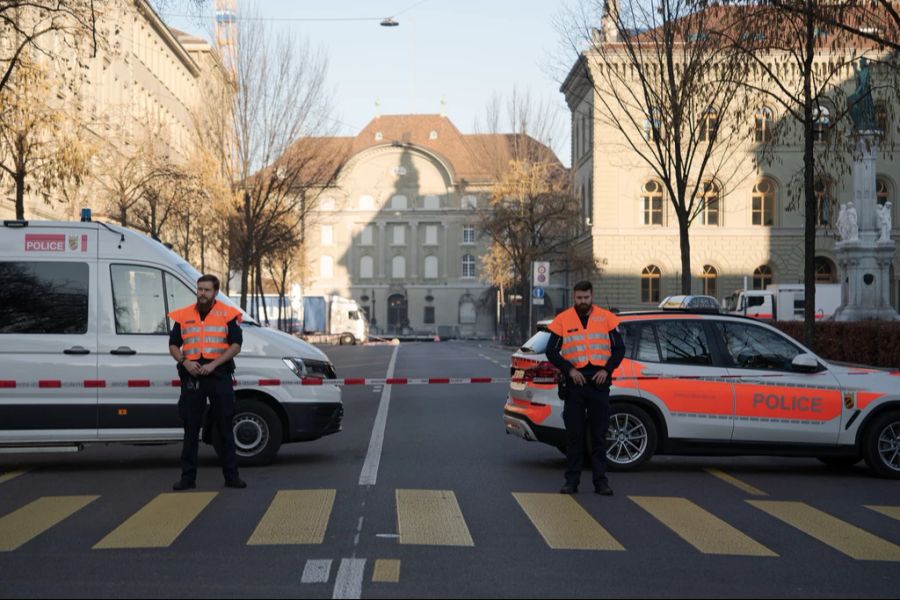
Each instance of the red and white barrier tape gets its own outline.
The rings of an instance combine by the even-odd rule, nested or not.
[[[512,381],[524,383],[524,379],[495,378],[489,377],[454,378],[358,378],[326,379],[311,377],[305,377],[300,379],[248,378],[238,378],[233,380],[234,385],[244,387],[261,387],[291,385],[310,386],[332,385],[345,386],[394,385],[475,384],[507,384]],[[76,381],[44,380],[32,381],[0,380],[0,389],[26,389],[30,388],[43,389],[84,388],[135,388],[180,387],[181,383],[179,379],[163,380],[151,380],[137,379],[124,381],[89,380]],[[528,381],[535,383],[556,383],[551,379],[536,379]]]

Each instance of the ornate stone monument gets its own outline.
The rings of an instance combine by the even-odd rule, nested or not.
[[[857,87],[848,100],[856,138],[856,150],[851,168],[854,192],[852,201],[841,208],[837,224],[841,241],[836,244],[835,250],[842,278],[842,302],[835,314],[835,320],[852,321],[868,319],[883,320],[900,320],[890,303],[890,271],[897,244],[890,239],[891,219],[891,206],[879,207],[876,201],[876,168],[879,132],[877,131],[868,64],[863,57],[857,72]]]

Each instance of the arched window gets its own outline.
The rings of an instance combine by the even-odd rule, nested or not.
[[[475,261],[475,257],[469,254],[465,254],[462,258],[461,267],[461,276],[465,278],[474,278],[476,275]]]
[[[699,142],[710,142],[715,141],[717,135],[719,124],[719,116],[718,111],[713,108],[709,108],[701,118],[699,134]]]
[[[336,209],[335,198],[328,196],[321,198],[320,209],[323,211],[333,211]]]
[[[717,297],[717,280],[718,274],[716,268],[710,265],[704,265],[701,277],[703,284],[703,294],[708,296]]]
[[[876,128],[879,132],[879,136],[883,139],[887,136],[889,127],[889,116],[887,106],[883,101],[875,102],[875,120]]]
[[[816,283],[837,283],[837,277],[835,265],[830,259],[823,257],[815,257],[814,261],[815,269],[815,279]]]
[[[816,226],[827,226],[832,222],[833,204],[833,200],[831,190],[831,182],[821,178],[816,178],[814,186],[816,201]]]
[[[702,204],[701,209],[701,221],[703,225],[712,225],[716,226],[720,224],[720,213],[719,190],[718,186],[713,182],[710,181],[703,184],[703,191],[701,199]]]
[[[424,263],[424,277],[427,279],[438,279],[438,258],[435,256],[426,256]]]
[[[660,283],[661,273],[659,268],[654,265],[649,265],[642,270],[641,277],[641,302],[648,303],[660,303]]]
[[[662,185],[658,181],[652,180],[645,183],[643,187],[642,202],[643,225],[663,225],[663,216],[664,198]]]
[[[883,206],[890,198],[890,192],[887,180],[879,177],[876,181],[876,196],[877,204]]]
[[[773,273],[771,269],[768,265],[761,265],[754,270],[753,277],[753,290],[763,290],[773,282]]]
[[[763,143],[770,142],[773,134],[774,120],[774,115],[772,110],[767,107],[762,107],[755,116],[754,133],[754,141],[758,143]]]
[[[334,272],[334,264],[333,257],[326,255],[322,255],[320,258],[320,274],[321,278],[325,279],[329,279],[333,278]]]
[[[831,124],[830,116],[831,114],[830,110],[826,107],[821,105],[813,111],[814,120],[813,131],[814,141],[819,142],[825,141],[829,132]]]
[[[360,278],[365,279],[369,279],[373,278],[374,274],[374,261],[373,257],[369,256],[363,256],[360,260]]]
[[[757,183],[753,190],[752,197],[752,225],[774,226],[776,201],[776,187],[772,179],[764,178]]]
[[[402,279],[406,277],[405,271],[406,261],[405,257],[401,256],[395,256],[392,260],[392,279]]]

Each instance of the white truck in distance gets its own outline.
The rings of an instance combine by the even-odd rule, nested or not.
[[[777,321],[803,321],[804,305],[804,284],[771,284],[764,290],[738,290],[722,302],[728,313],[743,315],[762,320]],[[815,320],[831,320],[841,301],[841,284],[817,284],[815,298]]]
[[[351,345],[368,342],[369,328],[365,314],[355,300],[333,295],[331,296],[303,296],[301,315],[303,335],[321,335],[327,338],[337,336],[340,344],[345,345]],[[316,341],[314,337],[308,339]]]

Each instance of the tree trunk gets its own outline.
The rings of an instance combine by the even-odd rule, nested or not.
[[[262,308],[262,313],[264,320],[264,322],[269,323],[269,319],[266,301],[265,300],[265,293],[263,283],[263,274],[260,262],[255,268],[257,283],[256,287],[258,296],[261,300]]]
[[[812,83],[813,58],[815,54],[816,26],[812,13],[807,10],[806,23],[806,52],[804,70],[804,202],[805,210],[804,243],[804,343],[812,350],[815,337],[815,246],[816,236],[817,202],[815,191],[815,170],[814,135]],[[780,312],[793,311],[793,307],[777,307]]]
[[[16,212],[16,220],[25,220],[24,201],[25,184],[26,174],[24,169],[18,169],[15,176],[16,190],[15,208]]]
[[[253,240],[252,219],[249,193],[245,191],[243,199],[243,218],[244,232],[241,250],[241,291],[240,304],[242,309],[246,310],[247,304],[247,293],[249,285],[249,273],[251,268],[253,255]]]
[[[678,215],[679,227],[680,248],[681,262],[681,294],[691,294],[691,286],[692,282],[691,275],[691,253],[690,244],[688,215]],[[662,296],[662,289],[659,294]]]

